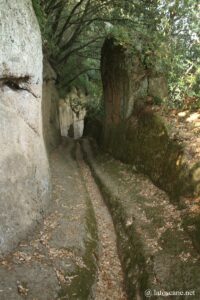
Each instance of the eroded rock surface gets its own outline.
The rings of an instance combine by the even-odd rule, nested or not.
[[[189,196],[198,193],[197,184],[193,178],[193,172],[187,164],[183,145],[170,138],[167,128],[161,118],[155,114],[152,108],[153,101],[163,98],[167,96],[167,86],[166,81],[163,75],[154,69],[147,68],[139,52],[133,53],[112,39],[109,39],[105,41],[102,51],[102,65],[101,67],[104,93],[105,113],[103,142],[106,150],[110,152],[117,158],[129,163],[133,164],[141,171],[149,175],[152,180],[163,189],[178,198],[180,195]],[[111,56],[111,61],[108,60]]]
[[[71,92],[67,95],[65,99],[61,99],[59,103],[59,116],[60,122],[61,134],[64,138],[69,136],[78,139],[82,137],[84,129],[84,119],[86,114],[86,110],[83,107],[84,102],[86,101],[86,97],[84,93],[81,91],[76,91],[78,90],[74,87]]]
[[[39,27],[30,0],[26,1],[21,0],[16,2],[11,0],[0,1],[0,72],[0,141],[1,145],[0,160],[0,255],[8,251],[15,246],[18,242],[37,221],[42,215],[49,199],[50,189],[50,185],[48,163],[42,133],[41,101],[42,89],[42,45]]]
[[[42,106],[42,110],[44,138],[47,149],[49,151],[53,150],[60,142],[61,135],[60,131],[59,114],[59,95],[55,83],[57,76],[47,59],[47,58],[44,57],[43,64],[43,85]]]
[[[103,195],[107,205],[112,215],[113,220],[118,239],[119,252],[121,260],[125,273],[125,281],[128,299],[145,299],[150,296],[153,299],[160,299],[163,297],[157,293],[162,290],[169,299],[180,299],[178,291],[184,292],[182,299],[199,299],[200,290],[199,267],[200,257],[183,227],[182,220],[182,215],[176,206],[172,205],[168,196],[164,192],[160,190],[145,176],[134,171],[128,166],[113,159],[111,156],[100,153],[93,144],[92,151],[87,141],[83,140],[83,147],[85,155]],[[170,291],[177,291],[177,293],[170,297]]]
[[[177,203],[180,209],[184,208],[184,226],[192,237],[194,245],[200,249],[200,240],[199,236],[200,228],[199,198],[200,190],[200,166],[199,161],[191,162],[187,149],[179,136],[171,136],[169,127],[159,115],[155,113],[153,103],[166,95],[167,90],[165,80],[157,70],[153,70],[146,68],[139,52],[133,53],[113,39],[106,40],[102,50],[102,63],[101,67],[104,93],[105,113],[103,135],[102,139],[105,150],[111,153],[114,157],[132,165],[134,169],[148,175],[155,184],[171,195],[172,201]],[[147,85],[144,82],[146,77]],[[191,206],[192,202],[196,206]]]
[[[104,43],[102,50],[101,67],[105,104],[105,112],[106,110],[105,119],[106,123],[112,123],[117,124],[121,121],[130,118],[136,106],[142,107],[147,100],[147,97],[158,98],[165,98],[168,94],[167,83],[162,73],[157,71],[156,68],[149,69],[142,58],[143,52],[136,49],[134,53],[127,47],[121,45],[118,41],[113,38],[107,38]]]

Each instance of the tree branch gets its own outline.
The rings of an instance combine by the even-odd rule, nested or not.
[[[91,40],[84,44],[80,45],[80,46],[73,49],[65,54],[64,57],[59,60],[58,63],[59,64],[63,63],[64,61],[66,62],[69,57],[70,56],[74,53],[79,51],[79,50],[83,49],[91,44],[92,44],[101,39],[103,37],[98,37],[96,38],[95,38]]]
[[[68,81],[64,83],[60,86],[62,88],[66,86],[66,87],[74,81],[80,76],[90,71],[100,71],[99,67],[98,69],[96,68],[87,68],[89,69],[85,69],[81,71],[77,74],[71,79]]]
[[[85,0],[80,0],[73,8],[70,13],[61,30],[57,37],[57,44],[58,42],[59,44],[62,39],[62,37],[67,28],[69,23],[77,9],[78,9]]]

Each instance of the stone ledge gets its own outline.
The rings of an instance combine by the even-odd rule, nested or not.
[[[95,152],[95,158],[86,142],[84,140],[83,147],[87,160],[100,187],[112,215],[118,237],[118,245],[122,263],[124,269],[126,280],[126,287],[130,299],[144,299],[144,291],[148,289],[159,291],[177,291],[194,290],[196,296],[192,299],[199,299],[200,291],[199,271],[200,271],[198,263],[200,258],[187,234],[182,227],[182,222],[180,213],[176,207],[171,204],[167,195],[152,184],[145,176],[135,173],[127,166],[107,156]],[[161,299],[156,296],[151,299]],[[190,299],[186,297],[183,299]]]

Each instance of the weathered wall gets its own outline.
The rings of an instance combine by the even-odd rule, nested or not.
[[[132,116],[134,110],[135,111],[140,112],[144,107],[149,99],[153,100],[155,98],[166,98],[168,94],[167,83],[163,74],[155,69],[149,69],[142,60],[142,52],[136,49],[135,52],[125,48],[112,38],[106,39],[102,49],[101,69],[105,103],[105,122],[118,124],[119,122],[127,119]]]
[[[48,164],[42,133],[41,98],[42,92],[42,45],[39,27],[33,10],[31,0],[8,0],[4,1],[0,1],[0,75],[0,143],[1,147],[0,156],[0,255],[11,249],[42,216],[46,205],[50,197],[50,184]]]
[[[61,136],[66,137],[70,136],[69,135],[69,131],[70,127],[73,123],[73,112],[70,105],[69,101],[67,101],[64,99],[60,99],[59,104],[59,117],[61,132]]]
[[[44,138],[46,146],[48,152],[54,149],[60,143],[61,139],[59,119],[59,108],[58,110],[59,102],[59,96],[55,83],[57,76],[46,58],[44,58],[43,63],[43,87],[42,106],[43,128]]]
[[[82,137],[84,129],[84,119],[86,114],[86,110],[83,107],[84,103],[86,102],[86,98],[85,94],[81,91],[79,91],[74,87],[70,93],[66,95],[66,98],[59,101],[59,118],[60,122],[61,134],[64,138],[69,136],[75,138],[73,139],[78,139]]]
[[[101,66],[104,95],[105,110],[104,131],[103,141],[105,149],[112,153],[115,157],[129,163],[134,164],[135,168],[149,175],[152,180],[158,185],[173,196],[188,195],[194,195],[196,192],[197,184],[193,179],[191,171],[185,161],[183,146],[170,139],[166,127],[160,118],[153,113],[149,101],[156,97],[167,97],[167,87],[163,76],[154,70],[148,70],[145,66],[141,59],[140,53],[136,51],[134,55],[122,46],[117,44],[115,40],[111,39],[107,39],[104,44],[102,51],[102,62]]]
[[[103,82],[105,105],[105,120],[106,124],[112,123],[117,124],[121,121],[131,116],[134,106],[136,99],[142,99],[146,96],[148,87],[148,81],[146,72],[145,68],[141,63],[139,57],[136,55],[126,53],[124,48],[120,45],[117,45],[115,39],[107,39],[104,44],[102,51],[101,69]]]

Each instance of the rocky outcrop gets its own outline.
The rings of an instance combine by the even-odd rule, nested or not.
[[[61,132],[61,136],[68,137],[69,133],[69,131],[70,127],[73,122],[73,112],[72,110],[69,102],[64,100],[65,99],[61,99],[59,102],[59,116]]]
[[[93,144],[91,149],[86,140],[82,140],[82,145],[84,152],[84,156],[89,164],[103,195],[107,205],[111,213],[117,236],[118,251],[124,271],[125,283],[128,299],[160,299],[164,296],[176,299],[180,299],[179,293],[184,290],[186,293],[183,299],[189,299],[192,295],[196,300],[200,291],[199,264],[198,266],[199,255],[192,243],[187,233],[183,228],[181,214],[177,207],[171,204],[168,196],[164,192],[160,190],[145,176],[132,171],[131,167],[113,159],[111,156],[100,153]]]
[[[86,111],[84,107],[83,107],[86,100],[86,95],[82,92],[78,92],[76,88],[74,87],[71,92],[67,95],[65,99],[61,99],[59,102],[59,116],[60,122],[61,134],[64,138],[69,136],[74,138],[75,139],[81,138],[83,134],[84,128],[84,120],[86,113]]]
[[[0,162],[0,255],[8,251],[15,246],[22,237],[24,237],[28,230],[34,226],[41,217],[50,197],[50,184],[48,162],[43,140],[42,127],[41,102],[42,88],[42,45],[39,27],[30,0],[22,0],[16,1],[9,0],[5,1],[0,1],[0,37],[1,41],[0,54],[0,141],[1,145]]]
[[[154,183],[169,194],[170,194],[172,201],[178,204],[184,214],[183,221],[185,227],[191,236],[196,247],[200,248],[200,225],[199,202],[200,187],[199,162],[191,165],[188,159],[187,153],[183,144],[175,137],[171,137],[166,126],[161,118],[153,112],[152,105],[153,97],[165,97],[167,89],[161,75],[153,71],[146,69],[138,52],[134,55],[125,48],[112,39],[107,39],[102,50],[102,75],[104,94],[105,110],[105,116],[103,134],[103,145],[105,150],[111,153],[114,157],[132,165],[134,170],[148,175]],[[191,203],[197,203],[196,208],[191,210]]]
[[[195,193],[195,183],[184,158],[184,150],[183,146],[170,139],[167,130],[161,118],[153,113],[151,104],[154,98],[167,97],[167,89],[166,82],[163,76],[154,70],[149,70],[145,65],[142,59],[141,53],[137,52],[133,53],[112,39],[109,39],[105,41],[102,51],[102,67],[101,65],[104,93],[105,111],[104,134],[104,146],[108,150],[117,158],[129,163],[134,164],[134,167],[148,175],[158,185],[173,196],[187,195],[191,195]]]
[[[150,97],[153,102],[153,98],[166,98],[168,93],[167,87],[167,83],[162,73],[158,73],[158,71],[148,68],[142,58],[142,52],[138,51],[136,48],[134,53],[128,48],[124,47],[113,38],[107,38],[103,46],[102,51],[101,69],[103,85],[105,104],[106,117],[105,120],[106,123],[113,123],[117,124],[131,117],[134,110],[141,110]]]
[[[59,117],[59,95],[55,84],[57,76],[46,58],[44,58],[43,63],[43,91],[42,102],[43,128],[44,138],[47,150],[49,152],[55,148],[60,142],[61,138],[60,130]]]

